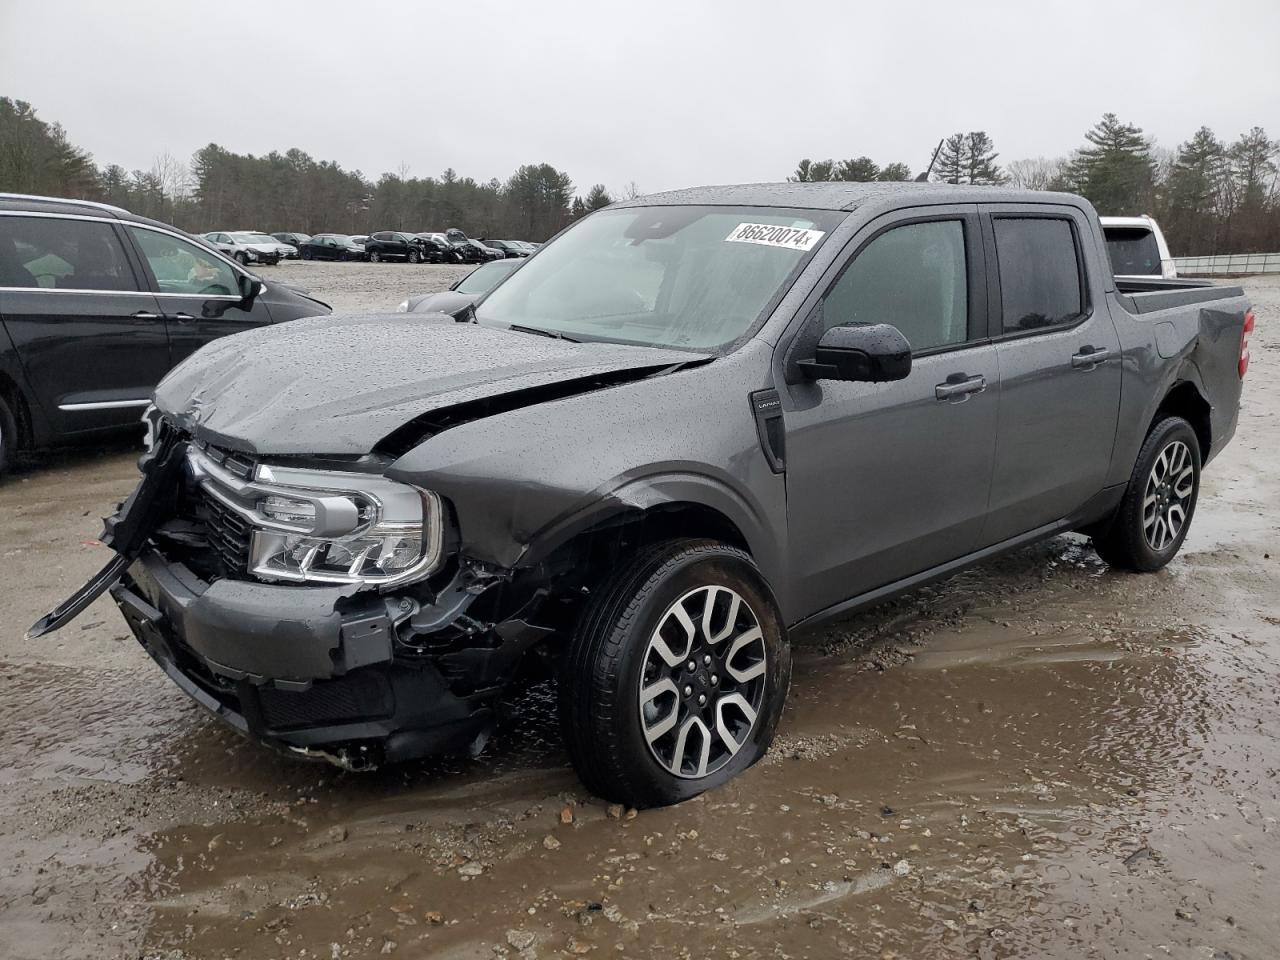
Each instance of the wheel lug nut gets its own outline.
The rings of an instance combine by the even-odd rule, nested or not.
[[[692,687],[687,685],[683,689],[684,696],[689,697],[692,693]]]
[[[704,665],[710,665],[712,661],[711,655],[705,655],[703,659]]]
[[[696,670],[696,664],[694,660],[690,660],[687,665],[687,669],[691,672]]]
[[[718,675],[712,674],[710,679],[711,685],[718,685]]]
[[[698,701],[699,705],[705,705],[707,699],[705,695],[699,695]]]

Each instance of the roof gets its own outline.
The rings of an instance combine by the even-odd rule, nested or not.
[[[0,192],[0,211],[21,213],[26,212],[71,215],[81,217],[93,217],[149,225],[169,231],[178,230],[172,224],[135,214],[118,206],[86,200],[40,196]]]
[[[1080,199],[1069,194],[1028,191],[1005,187],[908,182],[782,182],[732,185],[711,185],[653,194],[615,204],[616,207],[683,204],[698,205],[767,206],[850,211],[869,203],[899,200],[904,203],[1061,202],[1080,203]]]

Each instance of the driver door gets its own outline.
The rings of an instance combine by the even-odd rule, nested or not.
[[[793,375],[782,397],[785,429],[789,559],[795,575],[794,607],[803,617],[958,558],[977,549],[987,509],[995,459],[999,374],[995,348],[989,343],[984,254],[976,205],[905,210],[874,221],[853,243],[854,253],[836,266],[796,341],[813,345],[825,329],[847,323],[889,323],[903,333],[912,346],[912,368],[906,379],[884,383],[800,379]]]
[[[129,225],[128,230],[148,274],[156,298],[162,309],[168,331],[171,366],[175,365],[205,344],[221,337],[272,322],[263,296],[257,296],[247,308],[239,292],[240,271],[208,250],[169,233],[140,225]]]

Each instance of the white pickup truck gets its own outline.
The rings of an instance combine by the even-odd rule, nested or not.
[[[1177,272],[1166,242],[1156,221],[1148,215],[1128,217],[1099,217],[1114,273],[1120,279],[1177,278]]]

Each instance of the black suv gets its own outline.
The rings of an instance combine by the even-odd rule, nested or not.
[[[0,471],[14,450],[45,447],[123,427],[136,427],[157,383],[179,361],[213,339],[252,327],[330,312],[329,306],[280,284],[266,284],[238,264],[170,226],[109,206],[86,202],[0,193]]]
[[[434,246],[429,251],[427,243],[412,233],[396,231],[381,231],[371,234],[365,242],[365,248],[368,259],[372,262],[380,262],[386,260],[404,260],[410,263],[425,262],[434,251]]]

